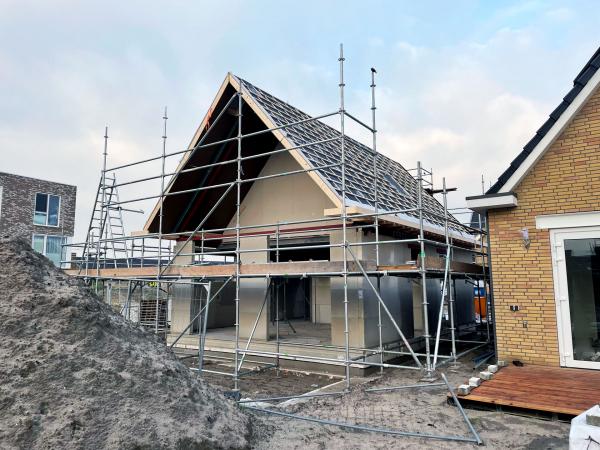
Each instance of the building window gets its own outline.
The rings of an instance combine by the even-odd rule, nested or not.
[[[57,267],[60,267],[61,260],[65,259],[62,245],[66,242],[64,236],[51,236],[36,234],[34,234],[32,240],[32,245],[33,249],[50,259]]]
[[[36,225],[51,226],[58,227],[59,223],[60,200],[60,196],[41,193],[37,193],[35,197],[35,201],[34,224]]]

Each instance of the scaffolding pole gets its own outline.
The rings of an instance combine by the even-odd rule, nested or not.
[[[341,137],[340,141],[341,159],[341,200],[342,206],[341,210],[342,230],[342,238],[343,246],[342,250],[343,264],[342,274],[343,278],[343,297],[344,319],[345,366],[346,389],[350,389],[350,362],[349,339],[348,302],[348,282],[347,235],[347,220],[346,197],[346,175],[345,171],[346,165],[345,138],[344,117],[345,119],[344,90],[344,63],[343,44],[340,44],[339,63],[339,88],[340,110],[340,129]]]
[[[165,188],[164,184],[165,178],[166,147],[167,133],[167,122],[168,118],[167,113],[167,108],[165,106],[163,118],[162,152],[161,163],[161,173],[160,196],[158,238],[158,257],[157,264],[156,287],[155,327],[155,331],[158,335],[159,327],[160,302],[161,282],[162,248],[163,211]]]
[[[240,83],[240,90],[238,93],[238,115],[237,154],[236,198],[236,227],[235,225],[236,233],[235,268],[235,356],[234,379],[234,390],[239,392],[239,371],[238,367],[239,353],[240,325],[240,271],[241,267],[240,238],[240,218],[241,196],[241,184],[242,168],[241,164],[242,152],[242,110],[243,106],[242,83]]]
[[[139,286],[143,304],[145,283],[156,282],[156,301],[153,330],[158,333],[161,314],[161,290],[166,293],[168,303],[170,288],[176,285],[209,286],[205,305],[171,344],[173,348],[198,318],[200,323],[198,333],[198,373],[219,373],[233,377],[234,390],[239,391],[240,378],[249,372],[240,370],[248,354],[275,359],[274,367],[279,371],[282,358],[343,366],[345,389],[350,389],[351,368],[379,367],[381,372],[386,368],[424,369],[425,380],[434,378],[438,358],[445,360],[438,366],[457,359],[454,295],[451,287],[454,277],[481,276],[484,280],[488,275],[484,266],[480,274],[454,272],[451,264],[455,248],[466,248],[481,257],[483,266],[487,257],[483,242],[478,252],[470,227],[464,226],[448,213],[446,184],[443,178],[443,208],[425,208],[423,196],[425,177],[434,177],[418,161],[415,182],[417,204],[413,207],[390,207],[379,183],[380,157],[377,148],[375,68],[371,70],[371,125],[367,124],[345,110],[344,51],[339,45],[339,107],[336,112],[271,126],[257,131],[243,129],[244,81],[206,128],[195,145],[187,150],[166,153],[167,111],[165,107],[162,155],[109,169],[113,171],[161,160],[161,175],[147,174],[143,177],[118,183],[113,179],[112,187],[136,185],[161,178],[160,194],[130,199],[107,198],[107,127],[105,133],[101,186],[101,220],[110,208],[125,210],[121,205],[157,198],[158,226],[152,225],[155,231],[142,236],[116,237],[98,230],[95,277],[90,275],[90,252],[85,263],[86,277],[95,280],[96,284],[128,281],[128,292],[123,313],[130,317],[134,290]],[[303,273],[300,277],[326,277],[343,281],[343,341],[334,346],[284,341],[284,346],[319,348],[340,353],[338,359],[286,353],[280,342],[280,282],[300,274],[276,274],[242,271],[242,259],[244,254],[274,252],[276,264],[281,264],[280,252],[334,249],[341,254],[341,268]],[[339,211],[327,217],[288,220],[282,221],[279,216],[273,223],[253,224],[241,223],[242,189],[250,183],[287,176],[312,173],[331,169],[339,170],[341,185]],[[209,305],[229,280],[235,281],[235,340],[233,373],[206,370],[203,366]],[[421,280],[424,333],[415,340],[408,340],[386,305],[381,293],[383,278],[391,276],[408,277]],[[372,177],[373,202],[370,207],[349,216],[348,204],[351,140],[345,136],[346,116],[372,134],[372,148],[364,150],[371,161],[353,169],[367,180]],[[339,148],[341,161],[277,173],[244,176],[244,162],[328,143]],[[339,115],[339,133],[327,138],[262,152],[243,154],[244,139],[288,129],[335,115]],[[349,276],[364,278],[377,299],[377,339],[363,348],[350,345],[349,306],[350,300]],[[215,189],[225,190],[220,197],[212,194],[211,206],[196,228],[163,230],[164,200],[174,195],[197,194]],[[245,346],[240,344],[242,279],[263,278],[268,279],[265,296]],[[106,267],[106,248],[116,242],[132,243],[128,261],[140,267],[156,265],[156,275],[151,268],[146,276],[101,276],[100,267]],[[217,152],[219,147],[226,144],[237,145],[236,158],[202,164],[167,173],[166,158],[178,155],[188,158],[199,150]],[[207,183],[175,191],[173,180],[166,186],[166,177],[212,169],[232,168],[236,165],[234,181]],[[382,265],[382,245],[414,244],[419,246],[418,264],[406,270]],[[253,351],[254,335],[269,299],[269,305],[275,304],[275,352]],[[435,335],[436,341],[435,352],[431,353],[427,286],[428,276],[443,279],[439,323]],[[418,216],[418,226],[414,226],[416,237],[395,236],[383,241],[380,234],[382,223],[394,224],[386,216]],[[174,275],[168,269],[174,266],[183,268],[217,261],[236,264],[231,274],[195,277],[182,271]],[[235,187],[234,225],[208,229],[204,225]],[[237,101],[237,133],[227,138],[209,142],[217,123],[233,109]],[[334,231],[341,232],[341,242],[281,244],[281,236],[307,236],[329,234],[330,240]],[[445,267],[427,266],[426,246],[446,249]],[[259,236],[275,240],[275,247],[246,248],[241,240]],[[400,338],[384,345],[383,320],[387,316]],[[349,242],[349,232],[361,230],[374,233],[374,241]],[[439,344],[450,331],[451,355],[439,355]],[[415,365],[390,364],[385,362],[400,356],[412,356]],[[226,283],[211,297],[209,280],[220,280],[228,277]],[[446,300],[449,308],[450,328],[442,329],[442,316]],[[375,269],[356,257],[367,259],[375,250]],[[200,239],[199,259],[197,249],[186,250],[187,244]],[[179,249],[171,251],[171,240],[179,241]],[[191,257],[191,262],[177,261],[180,256]],[[422,346],[417,353],[413,345]],[[163,331],[168,334],[168,321]],[[488,340],[490,322],[487,318]],[[116,257],[113,266],[118,269]]]
[[[429,331],[428,306],[427,289],[426,257],[424,233],[423,200],[422,201],[423,187],[423,172],[421,162],[417,161],[417,200],[419,212],[419,258],[420,262],[419,271],[421,278],[421,286],[423,313],[424,338],[425,342],[426,356],[426,360],[425,371],[423,381],[431,381],[435,380],[434,371],[431,362],[430,336]]]

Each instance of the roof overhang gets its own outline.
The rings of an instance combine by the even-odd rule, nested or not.
[[[509,208],[516,207],[518,204],[517,195],[511,191],[506,193],[490,194],[466,197],[467,207],[478,212],[484,212],[488,210],[495,209]]]
[[[379,222],[386,222],[391,225],[397,225],[415,230],[419,230],[420,226],[418,220],[407,215],[391,214],[384,214],[379,216]],[[346,207],[346,212],[348,220],[355,220],[355,215],[360,217],[360,219],[368,221],[373,220],[374,209],[358,205],[351,205]],[[449,227],[448,232],[449,236],[453,238],[469,244],[476,242],[476,236],[466,233],[462,233]],[[440,236],[444,236],[445,232],[444,228],[435,225],[425,220],[422,228],[426,232]],[[342,213],[342,208],[330,208],[324,210],[324,216],[339,218]]]

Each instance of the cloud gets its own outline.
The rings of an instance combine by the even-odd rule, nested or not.
[[[552,20],[559,22],[567,21],[571,20],[575,17],[575,13],[572,9],[565,7],[561,7],[549,10],[545,14],[546,17]]]
[[[427,53],[426,63],[434,60],[435,64],[417,63],[418,70],[414,72],[397,66],[393,74],[386,74],[386,79],[404,78],[401,88],[385,88],[384,101],[379,110],[379,150],[413,168],[419,159],[426,167],[433,167],[434,181],[446,177],[448,184],[460,188],[450,199],[451,206],[464,206],[464,196],[481,193],[481,174],[486,178],[486,184],[493,183],[543,122],[552,109],[552,102],[523,95],[520,85],[496,70],[496,66],[507,66],[516,76],[527,77],[528,73],[516,74],[524,61],[516,50],[526,45],[538,45],[527,31],[503,29],[494,34],[485,44],[487,49],[494,49],[493,56],[500,59],[490,65],[481,48],[466,41],[455,47],[422,49]],[[553,92],[552,96],[560,96],[560,92]]]
[[[396,43],[396,47],[399,51],[409,55],[408,56],[412,59],[415,59],[423,55],[425,48],[416,46],[411,44],[407,42],[400,41]]]
[[[486,6],[480,15],[465,5],[452,6],[460,20],[441,20],[439,7],[398,7],[395,2],[356,9],[325,5],[314,15],[318,2],[278,8],[277,2],[259,9],[245,2],[213,3],[171,2],[168,7],[159,2],[105,2],[97,4],[65,0],[50,3],[0,0],[0,151],[2,170],[75,184],[79,189],[76,232],[80,239],[85,233],[99,177],[104,125],[109,124],[109,166],[158,155],[161,150],[162,108],[169,105],[168,152],[185,148],[229,69],[277,96],[315,115],[336,110],[339,106],[337,53],[339,41],[346,44],[346,102],[350,112],[370,122],[369,67],[377,67],[377,101],[380,150],[412,168],[418,159],[461,189],[450,201],[463,205],[465,195],[479,192],[480,173],[493,182],[524,145],[568,89],[571,80],[595,48],[596,25],[594,4],[576,21],[568,20],[573,12],[561,5],[537,2],[517,3],[501,9]],[[139,177],[157,168],[138,167],[119,175],[120,180]],[[368,143],[369,138],[360,127],[349,124],[350,133]],[[127,217],[129,230],[141,227],[144,217]],[[141,194],[124,188],[123,196]],[[159,192],[153,184],[147,192]]]

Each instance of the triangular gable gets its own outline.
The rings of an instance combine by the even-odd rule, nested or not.
[[[240,82],[238,78],[229,73],[223,82],[208,112],[202,121],[188,147],[189,152],[184,154],[176,169],[176,174],[169,182],[166,189],[166,193],[175,192],[180,189],[173,189],[181,175],[182,172],[198,152],[207,151],[204,147],[194,151],[198,143],[202,139],[216,117],[221,111],[221,107],[231,98],[231,92],[240,92]],[[294,145],[287,138],[284,132],[278,128],[270,132],[284,148],[292,149],[287,151],[305,171],[313,168],[299,151],[293,149]],[[264,128],[277,128],[277,126],[255,100],[246,92],[242,91],[242,96],[245,107],[249,107],[254,114],[259,118]],[[314,170],[306,173],[336,206],[341,206],[341,201],[339,197]],[[156,203],[143,228],[152,232],[152,227],[156,228],[156,224],[160,207],[160,202]],[[237,111],[238,105],[236,99],[228,108]],[[191,231],[190,227],[184,230],[163,230],[163,232],[178,231]],[[172,197],[167,196],[164,203],[170,202]],[[208,139],[206,143],[211,143],[215,139]],[[201,185],[194,186],[201,187]]]
[[[342,157],[338,139],[340,132],[318,120],[312,120],[310,116],[234,75],[228,74],[211,106],[213,114],[218,113],[217,108],[233,92],[242,92],[244,102],[259,119],[266,128],[272,129],[272,134],[289,152],[300,165],[337,207],[341,208],[341,167],[337,165]],[[379,153],[377,174],[378,182],[378,201],[380,211],[404,211],[387,215],[388,221],[418,229],[418,215],[415,211],[418,183],[402,165]],[[346,136],[346,205],[368,211],[374,210],[373,155],[370,148]],[[424,218],[426,227],[432,232],[443,235],[443,206],[432,196],[423,190]],[[191,150],[207,131],[211,115],[207,115],[195,135],[190,145]],[[468,232],[458,224],[450,224],[450,231],[457,238],[467,237]],[[190,151],[179,164],[178,172],[182,170],[197,153]],[[158,213],[157,204],[144,227],[149,231]],[[169,184],[167,192],[171,191],[179,176],[175,175]],[[291,123],[299,123],[291,127],[283,127]],[[237,108],[237,102],[232,108]]]

